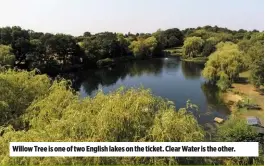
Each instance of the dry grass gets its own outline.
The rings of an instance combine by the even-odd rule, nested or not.
[[[223,96],[225,102],[230,104],[229,109],[235,114],[243,118],[247,117],[248,116],[254,116],[258,117],[261,121],[264,126],[264,96],[251,84],[247,81],[250,73],[248,72],[244,72],[240,74],[240,77],[246,80],[246,82],[236,83],[233,84],[232,87],[231,91],[226,92]],[[250,110],[237,111],[236,107],[235,106],[236,102],[243,99],[243,98],[247,98],[253,102],[253,103],[258,104],[261,108],[261,110],[254,110],[250,109]]]

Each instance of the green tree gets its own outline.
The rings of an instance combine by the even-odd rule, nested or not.
[[[257,32],[253,32],[249,39],[245,39],[243,40],[238,42],[239,49],[241,50],[243,54],[244,66],[245,70],[250,70],[251,72],[250,79],[253,84],[257,87],[259,87],[262,85],[264,85],[264,53],[264,33]]]
[[[25,30],[18,26],[14,26],[13,28],[12,26],[12,30],[11,37],[12,35],[12,40],[11,44],[14,55],[15,53],[16,59],[16,64],[27,63],[25,62],[26,56],[26,54],[30,52],[31,45],[30,44],[30,39],[29,32],[26,30]]]
[[[172,47],[174,47],[180,45],[180,40],[174,36],[171,36],[168,40],[167,46],[171,48]]]
[[[212,82],[217,82],[219,79],[219,83],[216,85],[219,85],[221,89],[225,90],[224,87],[227,88],[234,80],[238,78],[240,72],[241,72],[243,65],[242,57],[242,53],[239,50],[237,45],[233,43],[229,42],[224,43],[222,42],[216,46],[217,50],[209,56],[209,60],[207,61],[204,69],[202,73],[205,78]],[[226,84],[228,85],[223,85]]]
[[[121,47],[120,42],[119,42],[116,34],[109,32],[105,32],[103,33],[99,33],[85,39],[84,39],[82,48],[83,47],[86,53],[86,56],[90,57],[94,57],[98,60],[106,58],[113,58],[122,56],[123,52],[126,48],[124,48],[122,51]],[[126,45],[124,45],[122,46],[126,47]]]
[[[158,43],[155,37],[151,36],[153,37],[146,38],[148,39],[139,38],[137,41],[133,41],[129,47],[132,51],[135,57],[142,58],[144,58],[148,56],[153,56],[153,54],[156,49],[158,45]]]
[[[145,45],[144,44],[144,39],[139,39],[139,40],[131,42],[130,46],[129,47],[130,49],[133,53],[136,58],[143,58],[145,57],[147,53],[147,49]]]
[[[0,66],[4,66],[8,65],[9,66],[13,66],[15,62],[15,57],[13,53],[12,54],[12,50],[11,47],[3,45],[0,45]]]
[[[129,47],[130,43],[129,42],[124,36],[124,35],[119,33],[118,35],[117,33],[117,39],[119,43],[121,56],[125,56],[129,54]]]
[[[47,92],[50,85],[50,79],[45,75],[35,75],[35,71],[29,72],[23,71],[25,72],[17,72],[10,70],[0,73],[0,125],[8,125],[12,124],[15,129],[22,127],[19,123],[19,117],[24,114],[27,108],[31,103],[35,99]]]
[[[249,64],[249,68],[251,72],[250,78],[252,83],[257,87],[263,86],[264,84],[264,45],[258,42],[254,45],[252,45],[249,49],[248,48],[247,55],[249,59],[248,64]]]
[[[84,32],[83,36],[86,37],[90,37],[91,35],[91,33],[89,32]]]
[[[168,29],[164,31],[161,31],[160,36],[158,40],[158,42],[162,44],[164,48],[177,47],[182,45],[183,43],[184,36],[182,32],[177,28],[171,28],[173,29]]]
[[[248,40],[242,40],[237,43],[238,45],[239,50],[244,52],[248,52],[247,51],[251,45],[251,42]]]
[[[11,44],[12,42],[12,31],[11,27],[2,27],[4,28],[0,28],[0,44],[7,45]]]
[[[7,95],[0,99],[5,101],[4,107],[7,108],[16,106],[16,109],[8,109],[12,112],[19,113],[24,112],[19,117],[22,123],[21,128],[15,128],[13,124],[10,127],[1,127],[0,148],[0,161],[1,165],[14,165],[18,163],[22,165],[39,164],[75,164],[79,165],[88,164],[138,164],[153,164],[158,163],[163,164],[176,163],[182,161],[169,158],[63,158],[41,158],[36,157],[28,158],[13,158],[9,156],[9,146],[8,142],[47,141],[91,141],[106,142],[133,141],[137,142],[146,141],[160,141],[164,142],[169,141],[177,142],[188,141],[201,141],[205,138],[203,130],[199,125],[193,115],[184,108],[177,111],[174,105],[170,102],[159,97],[155,97],[149,90],[139,89],[131,89],[125,90],[121,88],[107,95],[100,91],[94,98],[80,99],[78,95],[73,92],[66,81],[55,81],[51,86],[49,79],[45,76],[36,75],[26,72],[18,72],[10,71],[0,75],[3,82],[7,81],[13,86],[0,86],[1,94]],[[24,88],[20,96],[19,94],[19,88]],[[0,116],[1,120],[5,121],[5,116]],[[17,81],[16,76],[23,79]]]
[[[60,70],[63,70],[72,66],[75,64],[79,64],[81,63],[81,59],[80,54],[81,56],[81,50],[79,46],[75,41],[73,37],[69,35],[59,34],[55,34],[57,35],[52,36],[48,39],[47,39],[45,43],[46,51],[46,56],[48,59],[52,59],[55,63],[56,61],[56,66],[60,67]]]
[[[223,91],[224,91],[229,88],[231,87],[231,81],[229,79],[228,75],[222,71],[218,73],[219,75],[218,74],[219,80],[217,82],[217,86]]]
[[[216,47],[215,46],[218,42],[216,38],[212,37],[208,38],[205,42],[203,47],[202,54],[203,56],[207,57],[216,50]]]
[[[157,46],[158,43],[155,37],[148,37],[148,38],[144,40],[144,44],[148,49],[147,48],[148,52],[147,55],[148,55],[152,56],[154,51]]]
[[[183,47],[183,53],[184,57],[191,58],[195,57],[199,55],[201,53],[204,42],[202,38],[200,37],[189,37],[185,39]]]
[[[30,40],[30,46],[31,44],[30,52],[26,54],[26,59],[25,59],[27,63],[28,67],[28,69],[32,69],[37,68],[41,70],[42,71],[45,66],[45,62],[49,61],[48,60],[46,56],[46,50],[45,46],[41,41],[40,39],[34,39]]]
[[[40,39],[44,34],[45,33],[39,32],[35,32],[31,30],[29,32],[30,40],[36,39]]]

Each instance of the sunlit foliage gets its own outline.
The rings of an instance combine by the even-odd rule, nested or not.
[[[55,81],[51,86],[49,80],[46,76],[38,75],[34,75],[34,73],[8,71],[0,74],[0,80],[4,83],[9,83],[9,86],[0,86],[1,92],[1,100],[4,106],[0,109],[2,113],[11,117],[19,118],[23,128],[18,128],[10,122],[9,127],[2,127],[0,141],[0,164],[5,164],[9,165],[20,164],[24,165],[33,164],[101,164],[105,163],[112,164],[123,164],[142,163],[153,164],[157,162],[165,164],[171,162],[177,162],[177,160],[170,160],[167,158],[155,158],[151,159],[145,158],[13,158],[9,157],[9,146],[8,142],[14,141],[108,141],[112,142],[121,141],[172,141],[176,142],[187,141],[203,141],[204,137],[204,132],[195,119],[193,115],[184,108],[178,111],[171,103],[159,97],[154,97],[149,90],[139,89],[131,89],[125,90],[121,88],[107,95],[100,92],[93,98],[79,99],[78,94],[75,94],[68,85],[68,81]],[[1,121],[6,122],[6,117],[1,116]]]
[[[257,133],[256,132],[251,126],[247,125],[246,121],[245,119],[241,119],[234,116],[233,118],[233,116],[222,125],[220,126],[219,127],[217,131],[217,140],[226,142],[237,142],[253,140],[257,137]]]
[[[251,82],[257,87],[259,87],[262,85],[264,85],[264,34],[263,32],[261,33],[256,33],[252,34],[249,40],[247,39],[243,40],[238,43],[239,48],[243,53],[244,66],[246,70],[250,70],[251,73],[250,78]]]
[[[226,43],[221,42],[216,46],[217,50],[209,56],[209,60],[208,60],[204,69],[202,73],[205,78],[212,82],[217,82],[219,79],[219,87],[224,90],[228,88],[229,84],[233,82],[238,77],[243,65],[241,52],[238,50],[238,46],[236,44],[229,42],[224,42]]]
[[[23,114],[32,101],[47,92],[50,85],[50,79],[45,75],[35,75],[35,71],[29,72],[17,72],[9,70],[8,71],[0,73],[0,126],[4,124],[15,124],[19,116]]]
[[[192,58],[196,56],[200,56],[198,55],[202,52],[203,44],[204,44],[204,40],[200,37],[189,37],[185,39],[183,47],[183,53],[184,57],[188,57]]]
[[[157,41],[155,37],[150,37],[146,39],[140,38],[136,41],[133,41],[130,46],[130,48],[132,51],[135,57],[140,58],[149,57],[147,56],[152,56],[154,51],[157,46]]]
[[[11,50],[11,47],[4,45],[0,45],[0,66],[4,66],[8,65],[9,66],[13,66],[15,62],[15,57]]]

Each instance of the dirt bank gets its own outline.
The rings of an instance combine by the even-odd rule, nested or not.
[[[233,84],[231,89],[223,94],[223,99],[226,104],[227,102],[227,104],[232,112],[234,114],[243,118],[247,117],[248,116],[254,116],[258,117],[261,121],[264,126],[264,95],[257,91],[257,89],[246,80],[248,80],[249,72],[239,74],[241,75],[239,76],[243,78],[247,81],[239,83],[235,83]],[[236,103],[240,100],[244,100],[242,99],[247,99],[251,101],[253,104],[257,104],[262,109],[258,110],[250,109],[246,110],[242,109],[238,110],[236,106]]]

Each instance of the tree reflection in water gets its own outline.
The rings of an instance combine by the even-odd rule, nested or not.
[[[204,63],[200,63],[188,62],[182,61],[181,66],[183,74],[186,79],[197,79],[201,77],[201,72],[204,67]]]

